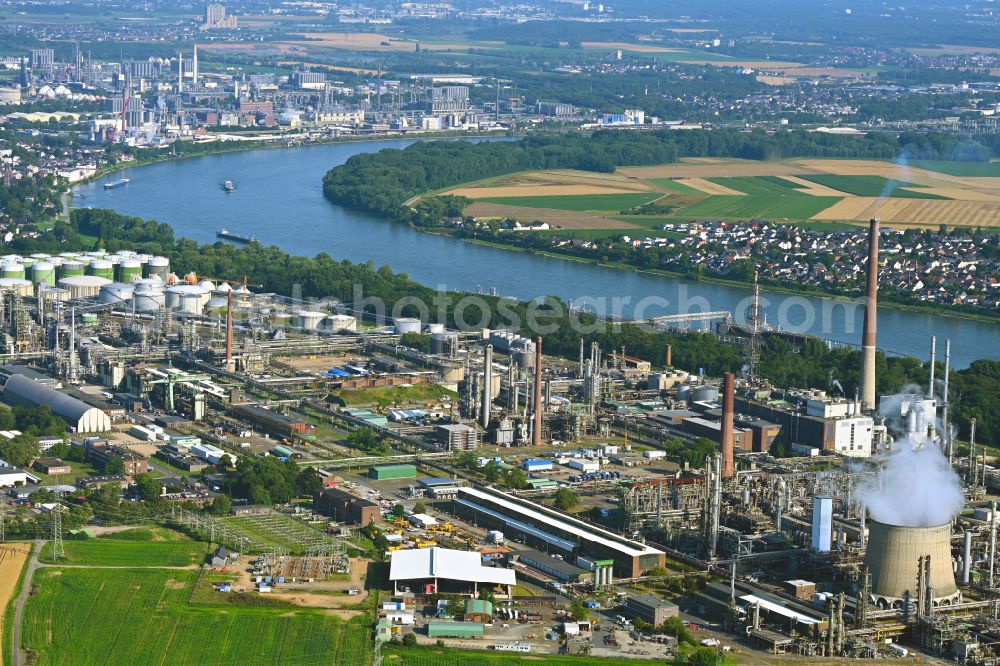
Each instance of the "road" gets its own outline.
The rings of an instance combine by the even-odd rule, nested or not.
[[[42,566],[38,559],[45,542],[44,540],[35,540],[33,551],[29,559],[21,590],[15,602],[15,611],[11,635],[12,647],[11,651],[12,665],[17,666],[27,663],[26,655],[22,654],[20,637],[24,608],[29,598],[32,586],[32,581],[35,571]]]

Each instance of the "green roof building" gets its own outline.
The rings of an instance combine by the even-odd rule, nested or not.
[[[478,622],[487,623],[492,621],[493,615],[493,606],[492,602],[482,599],[466,599],[463,619],[469,622]]]
[[[484,634],[484,624],[475,622],[449,622],[433,621],[428,623],[427,628],[429,638],[481,638]]]
[[[374,466],[369,469],[369,478],[378,480],[416,478],[417,474],[416,466],[411,464],[394,464],[390,465]]]
[[[530,478],[526,480],[526,482],[529,488],[537,490],[538,489],[557,488],[559,483],[551,479]]]

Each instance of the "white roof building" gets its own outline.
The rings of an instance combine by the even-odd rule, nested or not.
[[[389,577],[394,587],[394,594],[400,594],[399,582],[407,583],[414,592],[434,594],[439,591],[439,584],[445,581],[461,583],[464,589],[468,589],[468,583],[472,584],[471,594],[478,597],[478,584],[506,586],[509,597],[511,587],[516,584],[514,570],[484,566],[478,552],[453,550],[436,547],[431,548],[404,550],[392,552]]]

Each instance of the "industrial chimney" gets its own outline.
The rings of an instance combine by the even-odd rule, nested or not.
[[[899,608],[907,599],[916,604],[920,603],[919,596],[929,590],[933,604],[950,604],[958,602],[961,596],[957,587],[952,566],[950,522],[940,526],[918,527],[899,526],[868,520],[869,536],[864,565],[871,574],[871,601],[881,608]],[[929,571],[918,572],[922,564],[926,567],[929,559]]]
[[[876,391],[876,377],[875,373],[877,325],[877,299],[879,260],[879,217],[872,217],[870,221],[869,238],[869,250],[867,271],[864,325],[862,340],[863,358],[862,383],[862,409],[868,412],[875,411]]]
[[[483,428],[488,428],[491,416],[492,391],[493,349],[493,345],[487,344],[485,348],[484,361],[484,373],[483,371],[484,384],[481,399],[480,421]]]
[[[731,478],[735,475],[734,458],[734,373],[725,373],[723,383],[722,419],[720,433],[720,446],[722,458],[722,470],[721,475],[723,479]]]
[[[541,446],[542,414],[542,337],[536,338],[535,359],[534,398],[534,423],[532,435],[532,446]]]

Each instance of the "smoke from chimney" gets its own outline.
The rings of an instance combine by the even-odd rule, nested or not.
[[[862,385],[862,409],[869,412],[874,411],[876,398],[876,383],[875,366],[877,330],[877,305],[879,250],[879,217],[872,217],[870,221],[869,238],[869,249],[867,273],[864,324],[862,340],[863,358]]]
[[[731,478],[735,475],[734,458],[734,373],[725,373],[723,383],[722,421],[720,431],[720,446],[722,458],[722,478],[726,479]]]

